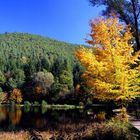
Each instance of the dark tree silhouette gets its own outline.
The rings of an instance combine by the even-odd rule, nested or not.
[[[139,38],[140,34],[139,32],[140,18],[140,1],[138,0],[89,0],[89,2],[90,2],[92,6],[97,6],[104,5],[105,7],[105,11],[104,9],[102,14],[108,16],[112,11],[116,13],[120,19],[126,23],[126,24],[131,26],[133,34],[133,35],[135,38],[135,46],[134,44],[135,51],[136,51],[140,50],[140,42]]]

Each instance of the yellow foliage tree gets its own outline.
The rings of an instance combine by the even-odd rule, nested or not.
[[[119,22],[118,18],[114,17],[110,17],[112,18],[103,18],[95,19],[97,20],[91,22],[91,32],[90,37],[91,35],[92,40],[88,41],[88,43],[92,44],[93,47],[89,48],[84,47],[77,50],[76,53],[77,58],[79,59],[81,63],[85,68],[85,72],[82,77],[85,79],[87,86],[91,88],[92,93],[94,93],[96,98],[99,100],[106,101],[112,100],[119,101],[117,100],[126,101],[130,101],[136,97],[138,96],[140,89],[139,82],[140,84],[140,66],[138,65],[139,61],[138,57],[140,56],[140,52],[134,53],[134,50],[132,46],[131,40],[133,37],[130,31],[130,28],[120,23]]]

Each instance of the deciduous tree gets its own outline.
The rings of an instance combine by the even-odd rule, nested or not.
[[[93,47],[89,48],[82,48],[77,50],[76,53],[77,58],[79,59],[81,63],[85,68],[86,69],[82,77],[85,79],[87,85],[95,95],[95,99],[96,98],[103,101],[117,100],[126,101],[130,101],[136,97],[137,97],[140,92],[140,85],[139,87],[140,80],[139,75],[140,77],[140,66],[138,65],[139,61],[138,57],[140,53],[138,52],[134,54],[134,51],[131,44],[128,42],[132,39],[132,35],[129,27],[126,27],[122,24],[120,24],[118,18],[99,18],[92,22],[91,23],[91,32],[90,37],[91,35],[92,40],[88,41],[89,43],[93,45]]]
[[[23,99],[22,98],[22,94],[20,89],[15,89],[17,88],[13,89],[13,90],[10,96],[10,100],[11,100],[17,103],[21,103]]]
[[[35,81],[36,87],[35,89],[36,93],[40,93],[47,94],[49,91],[51,87],[51,86],[54,82],[54,77],[52,73],[45,70],[38,72],[34,74],[33,79],[34,83]]]
[[[138,0],[89,0],[90,2],[93,6],[97,6],[104,5],[105,7],[105,9],[103,11],[103,15],[109,15],[113,10],[117,15],[118,13],[118,17],[128,25],[130,24],[132,29],[133,35],[135,38],[136,43],[137,47],[135,48],[136,52],[138,50],[140,50],[140,45],[139,36],[140,36],[139,32],[140,28],[139,29],[140,19],[140,1]]]

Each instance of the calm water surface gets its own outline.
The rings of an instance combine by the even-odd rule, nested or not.
[[[88,110],[77,110],[79,109],[73,110],[56,110],[38,107],[15,107],[5,106],[1,106],[0,109],[0,129],[5,130],[16,130],[35,129],[41,131],[45,130],[49,130],[58,129],[61,127],[69,124],[70,125],[84,123],[96,122],[105,121],[105,120],[110,118],[113,115],[111,110],[104,108],[95,108]]]
[[[136,105],[132,106],[129,108],[128,109],[128,114],[138,120],[140,120],[140,105]]]

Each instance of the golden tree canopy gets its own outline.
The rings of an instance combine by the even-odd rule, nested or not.
[[[112,18],[103,18],[95,19],[97,20],[91,22],[91,32],[90,37],[91,35],[92,40],[88,41],[88,43],[92,44],[93,47],[89,48],[84,48],[86,47],[81,48],[76,51],[76,55],[79,60],[81,63],[86,69],[84,75],[83,73],[83,78],[85,79],[87,86],[91,88],[91,91],[95,94],[95,98],[105,101],[112,100],[120,100],[118,99],[130,101],[138,95],[139,93],[140,88],[139,84],[140,82],[140,78],[138,78],[140,74],[140,69],[139,71],[140,66],[138,66],[139,61],[138,58],[140,53],[139,52],[135,53],[131,43],[131,40],[133,37],[130,31],[130,28],[122,24],[120,24],[118,18],[114,17],[110,17]]]

